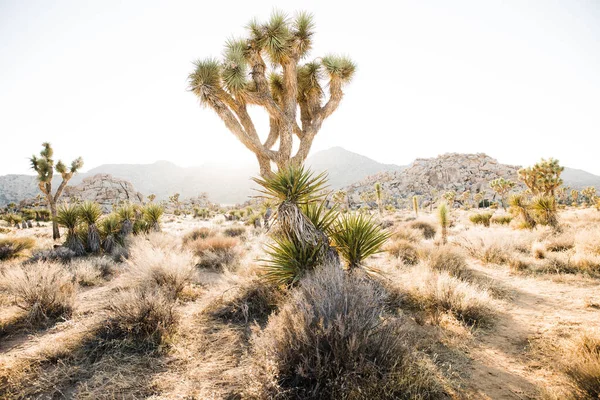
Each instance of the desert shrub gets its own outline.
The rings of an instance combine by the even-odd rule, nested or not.
[[[404,263],[408,265],[414,265],[418,263],[419,259],[419,253],[415,245],[410,242],[406,240],[401,239],[393,241],[386,246],[386,250],[393,256],[399,259]]]
[[[235,225],[227,228],[223,230],[223,235],[227,237],[239,237],[245,234],[247,229],[243,226],[235,226]]]
[[[414,270],[410,282],[409,293],[415,305],[428,311],[436,318],[440,313],[447,312],[453,315],[458,319],[470,325],[486,325],[492,322],[494,316],[493,303],[487,290],[482,289],[461,279],[452,276],[447,272],[437,272],[426,269]]]
[[[25,237],[19,238],[0,238],[0,261],[6,260],[18,257],[23,255],[27,251],[32,249],[35,245],[35,241],[33,238]]]
[[[486,235],[479,235],[475,234],[474,237],[465,236],[460,244],[473,257],[487,264],[502,264],[507,262],[510,258],[510,252],[513,247],[513,243],[509,242],[498,236]],[[525,251],[529,252],[529,248]]]
[[[102,210],[99,204],[91,201],[84,201],[79,207],[79,214],[82,221],[87,224],[86,241],[85,239],[87,250],[92,253],[99,253],[101,246],[100,234],[96,224],[102,215]]]
[[[422,240],[423,236],[420,231],[412,228],[406,227],[400,227],[394,231],[391,238],[394,240],[403,240],[414,243],[418,243]]]
[[[129,340],[130,344],[136,347],[153,349],[164,344],[173,332],[177,320],[174,308],[175,304],[172,298],[161,291],[151,291],[140,288],[132,290],[123,290],[111,299],[107,308],[107,316],[99,336],[105,340]]]
[[[240,286],[234,292],[230,292],[214,300],[205,308],[204,312],[212,317],[227,323],[242,324],[248,324],[256,322],[262,325],[266,322],[268,318],[277,308],[285,295],[278,287],[266,284],[261,280],[253,280]]]
[[[235,238],[231,238],[215,236],[204,239],[199,238],[188,245],[195,255],[199,257],[198,267],[220,270],[233,263],[238,255],[238,247],[239,241]]]
[[[513,217],[509,215],[496,215],[498,216],[493,216],[491,219],[491,223],[493,224],[504,225],[508,225],[512,221]]]
[[[66,318],[70,316],[73,310],[76,289],[71,274],[67,273],[59,264],[47,262],[38,262],[20,266],[15,266],[4,271],[0,279],[0,285],[14,300],[14,304],[26,312],[28,321],[33,324],[41,324],[61,318]]]
[[[578,252],[591,254],[594,255],[600,255],[600,228],[591,228],[593,229],[584,230],[580,231],[576,236],[576,240],[577,248]]]
[[[511,257],[508,261],[508,265],[511,272],[516,273],[522,272],[528,269],[529,269],[530,265],[523,258],[519,257]]]
[[[145,205],[142,211],[144,221],[148,226],[149,230],[156,232],[160,232],[161,228],[160,225],[160,220],[164,213],[164,208],[157,204],[152,203]]]
[[[107,253],[111,254],[115,246],[122,245],[122,241],[119,235],[120,231],[120,224],[119,217],[116,213],[112,213],[105,216],[100,220],[99,224],[99,228],[101,239],[101,245],[103,250]]]
[[[126,280],[134,283],[144,290],[155,291],[158,286],[166,295],[177,298],[191,279],[193,273],[194,261],[191,252],[184,250],[175,251],[176,243],[173,239],[170,243],[165,235],[155,234],[145,238],[141,237],[134,240],[130,249],[129,263]]]
[[[65,244],[63,245],[73,251],[77,256],[81,256],[85,254],[84,238],[87,236],[78,231],[80,227],[80,211],[78,206],[67,204],[63,204],[58,208],[56,222],[67,229]]]
[[[411,228],[414,229],[421,231],[422,234],[425,239],[430,239],[434,238],[436,233],[436,229],[434,225],[426,222],[424,221],[413,221],[410,225]]]
[[[546,257],[544,256],[545,259],[543,263],[541,268],[541,272],[547,273],[562,274],[574,274],[582,271],[579,270],[575,264],[571,263],[569,259],[563,258],[556,255]]]
[[[64,264],[68,264],[77,256],[74,251],[70,249],[65,247],[60,246],[55,248],[47,250],[41,250],[33,253],[27,263],[46,262],[60,262]]]
[[[469,270],[468,269],[465,257],[462,254],[448,246],[439,246],[432,249],[426,256],[426,263],[432,270],[440,272],[444,271],[453,276],[459,277],[468,275]]]
[[[578,389],[590,399],[595,399],[600,398],[600,336],[596,333],[587,332],[582,334],[571,343],[566,352],[564,359],[564,368],[566,373]]]
[[[79,285],[84,286],[93,286],[101,282],[101,271],[99,270],[87,260],[78,260],[70,265],[69,268],[71,271],[75,280]]]
[[[191,242],[193,242],[200,238],[200,239],[204,239],[215,236],[216,232],[211,229],[207,227],[200,227],[202,228],[197,228],[187,233],[183,237],[183,244],[185,245]]]
[[[575,242],[573,237],[568,235],[563,235],[552,237],[547,241],[546,246],[547,251],[554,252],[562,252],[567,251],[575,247]]]
[[[358,274],[346,274],[338,268],[323,268],[306,277],[277,314],[269,318],[266,328],[253,339],[251,357],[253,376],[247,388],[249,398],[314,399],[415,399],[432,398],[441,393],[430,374],[415,361],[405,344],[400,322],[383,316],[387,295],[383,289]]]
[[[482,225],[486,227],[490,227],[490,222],[493,214],[491,213],[477,213],[469,216],[470,221],[473,223],[477,225]]]
[[[546,248],[542,243],[538,242],[534,242],[532,245],[531,250],[533,257],[537,259],[544,259],[546,256]]]

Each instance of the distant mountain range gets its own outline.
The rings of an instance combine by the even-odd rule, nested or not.
[[[159,161],[152,164],[106,164],[92,169],[85,173],[76,174],[69,184],[76,185],[87,177],[102,173],[126,180],[132,183],[136,190],[146,195],[153,193],[161,200],[175,193],[180,193],[182,198],[193,197],[205,191],[211,200],[223,204],[232,204],[244,202],[252,195],[255,185],[250,178],[258,175],[258,167],[253,164],[237,167],[214,164],[207,164],[196,167],[183,168],[166,161]],[[401,172],[406,166],[380,163],[367,157],[345,150],[339,146],[312,154],[305,163],[315,172],[328,171],[330,188],[335,189],[345,187],[381,172]],[[30,175],[0,175],[0,206],[36,196],[39,192],[35,176]],[[567,186],[577,189],[587,186],[595,186],[600,189],[600,177],[581,170],[566,168],[562,176]],[[56,178],[54,186],[58,185],[60,179]]]

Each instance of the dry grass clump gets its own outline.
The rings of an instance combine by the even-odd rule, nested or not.
[[[392,240],[403,240],[408,242],[417,243],[419,242],[424,238],[420,231],[404,226],[402,226],[395,230],[392,236]]]
[[[514,273],[520,273],[530,268],[530,265],[524,258],[516,256],[514,256],[509,259],[508,264],[510,271]]]
[[[206,307],[204,312],[209,316],[227,323],[240,324],[258,323],[262,325],[266,322],[268,318],[277,308],[284,296],[283,292],[278,288],[257,279],[254,279],[243,284],[234,291],[231,291],[214,300]]]
[[[79,285],[84,286],[94,286],[102,282],[102,272],[93,265],[86,260],[79,260],[72,263],[69,267],[73,275],[75,280]]]
[[[62,318],[67,318],[73,313],[76,290],[72,277],[60,264],[45,262],[36,263],[19,266],[14,266],[4,271],[0,277],[0,289],[8,294],[13,300],[14,304],[26,312],[26,320],[33,325],[39,325]]]
[[[543,243],[539,242],[534,242],[532,245],[531,250],[532,256],[537,259],[542,259],[546,258],[546,248]]]
[[[418,221],[418,220],[410,223],[410,227],[413,229],[420,231],[425,239],[433,239],[435,236],[436,232],[436,228],[433,224],[423,221]]]
[[[487,290],[481,288],[455,277],[444,271],[440,272],[433,271],[427,268],[416,268],[412,273],[410,278],[406,282],[409,297],[414,305],[430,313],[436,322],[442,313],[450,313],[460,320],[469,325],[487,325],[492,322],[494,315],[493,301]]]
[[[155,287],[160,287],[166,294],[175,298],[179,297],[185,287],[191,280],[194,270],[194,259],[192,253],[186,250],[179,249],[175,239],[162,234],[149,235],[147,239],[142,237],[136,239],[131,246],[128,271],[125,279],[146,290],[153,291]]]
[[[246,228],[244,226],[240,225],[233,225],[223,230],[223,235],[227,237],[239,237],[243,236],[246,232]]]
[[[574,340],[567,349],[563,358],[565,371],[574,384],[586,398],[592,399],[596,399],[600,398],[600,336],[598,333],[586,332]]]
[[[471,256],[481,261],[486,264],[496,264],[500,265],[508,262],[511,258],[511,253],[515,248],[515,244],[504,237],[497,235],[485,233],[478,231],[464,233],[459,243],[467,252]]]
[[[595,256],[600,256],[600,227],[595,227],[593,228],[579,231],[576,236],[577,251],[584,254],[588,253]]]
[[[253,339],[251,355],[251,379],[246,389],[248,398],[309,399],[424,399],[440,397],[441,391],[430,372],[421,366],[404,343],[405,338],[398,320],[385,315],[386,294],[383,289],[358,274],[346,274],[342,270],[325,267],[304,278],[299,288],[293,292],[290,298],[281,308],[279,313],[271,317],[265,329]]]
[[[414,265],[418,263],[419,259],[419,252],[416,246],[412,243],[406,240],[402,239],[398,239],[391,242],[386,246],[386,251],[390,253],[394,257],[399,259],[405,264],[410,265]]]
[[[184,235],[182,240],[184,245],[186,245],[191,242],[195,241],[200,238],[204,239],[215,236],[216,232],[210,228],[206,227],[202,227],[200,228],[196,228],[189,232]]]
[[[70,263],[73,259],[77,257],[74,251],[65,247],[60,246],[56,248],[45,250],[41,250],[33,253],[28,262],[32,263],[41,262],[59,262],[65,264]]]
[[[23,255],[27,251],[32,249],[35,245],[35,239],[28,237],[19,237],[15,238],[0,238],[0,261],[12,259]]]
[[[438,246],[433,248],[427,255],[425,259],[426,265],[433,270],[440,272],[444,271],[455,277],[464,277],[469,275],[469,271],[467,265],[465,257],[458,251],[446,245],[447,246]]]
[[[234,262],[238,255],[238,249],[239,241],[235,238],[215,236],[204,239],[198,239],[188,245],[189,247],[198,258],[199,256],[198,266],[204,268],[216,270],[221,270]]]
[[[173,332],[177,321],[175,310],[175,303],[172,297],[159,290],[153,291],[142,288],[138,288],[131,290],[124,290],[118,293],[110,302],[107,308],[107,318],[98,336],[106,344],[113,345],[121,341],[127,342],[118,344],[143,349],[154,349],[167,343],[168,339]]]
[[[552,237],[547,240],[546,246],[546,250],[550,252],[564,252],[573,249],[575,246],[575,240],[573,235],[563,234],[558,236]]]
[[[509,225],[513,218],[512,216],[508,215],[496,215],[491,218],[491,222],[492,224],[503,225]]]

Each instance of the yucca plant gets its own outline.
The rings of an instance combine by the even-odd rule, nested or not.
[[[442,244],[447,244],[447,230],[449,223],[449,210],[447,205],[445,202],[441,202],[438,206],[438,218],[441,228]]]
[[[157,204],[152,203],[147,205],[143,209],[143,217],[145,221],[149,226],[150,230],[157,232],[161,232],[160,224],[160,220],[164,212],[164,208]]]
[[[378,182],[376,182],[374,187],[375,189],[375,193],[378,207],[380,215],[383,213],[382,200],[383,202],[383,192],[382,185]]]
[[[313,248],[321,243],[328,243],[327,235],[315,226],[309,217],[302,212],[302,207],[307,207],[311,204],[321,202],[326,196],[324,190],[326,186],[326,174],[322,173],[314,176],[312,172],[301,166],[290,165],[265,178],[254,178],[254,181],[262,187],[259,191],[261,197],[273,203],[277,210],[274,217],[284,235],[290,240],[299,245]],[[323,262],[339,265],[339,260],[335,251],[328,246],[324,246],[320,249]]]
[[[532,230],[536,227],[537,223],[536,219],[531,215],[530,206],[527,200],[523,194],[513,194],[509,199],[510,212],[521,219],[522,226]]]
[[[85,248],[80,236],[79,236],[77,231],[80,221],[80,211],[77,206],[68,204],[62,204],[58,209],[56,220],[58,224],[66,228],[67,230],[67,237],[64,246],[72,250],[76,255],[80,256],[85,254]]]
[[[555,198],[554,196],[537,196],[531,200],[531,208],[534,214],[537,218],[537,222],[543,225],[548,225],[555,229],[559,228],[557,216],[557,210]]]
[[[384,244],[390,238],[391,234],[382,228],[372,220],[371,216],[359,213],[353,213],[341,216],[332,230],[331,237],[337,250],[347,263],[349,270],[362,266],[365,259],[374,254],[381,252]]]
[[[331,228],[339,216],[339,212],[337,203],[328,210],[326,206],[326,201],[320,201],[322,202],[305,204],[300,206],[301,210],[304,214],[313,224],[319,230],[327,234],[331,232]]]
[[[115,213],[111,213],[102,218],[99,223],[100,227],[100,231],[102,236],[102,247],[106,253],[111,253],[114,247],[119,241],[120,225],[119,216]]]
[[[418,213],[419,209],[418,202],[418,196],[414,195],[412,198],[413,209],[415,213],[415,217],[418,218]]]
[[[480,224],[486,227],[490,227],[490,223],[492,218],[493,213],[477,213],[470,216],[469,217],[470,221],[475,224]]]
[[[268,282],[278,285],[292,286],[308,271],[310,271],[320,264],[321,259],[320,254],[322,253],[323,243],[319,243],[313,246],[308,246],[286,237],[274,237],[274,243],[266,245],[266,254],[268,258],[260,260],[263,264],[263,268],[265,272],[264,277]]]
[[[102,214],[102,211],[100,207],[97,203],[90,201],[86,201],[79,206],[79,209],[81,219],[87,226],[87,236],[86,240],[87,246],[87,250],[92,253],[99,253],[101,246],[100,235],[97,227],[97,223]]]
[[[135,220],[135,210],[134,206],[130,203],[126,203],[117,208],[116,212],[119,218],[120,226],[120,234],[124,239],[131,234],[133,230],[133,224]]]

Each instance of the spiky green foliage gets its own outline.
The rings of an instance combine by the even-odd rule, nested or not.
[[[557,210],[555,197],[551,196],[535,196],[531,201],[530,206],[535,216],[538,223],[542,225],[548,225],[556,229],[558,227]]]
[[[378,206],[379,212],[381,215],[382,213],[382,207],[383,195],[383,191],[381,183],[377,182],[376,182],[374,187],[375,191],[375,194]]]
[[[77,230],[81,221],[80,218],[80,212],[79,207],[69,204],[64,204],[59,206],[56,219],[59,224],[67,229],[67,234],[64,246],[75,252],[75,254],[79,256],[85,254],[85,248],[82,240]]]
[[[491,211],[490,213],[478,213],[470,215],[469,218],[471,222],[477,225],[478,224],[482,225],[489,228],[493,213],[492,215]]]
[[[136,215],[134,206],[130,203],[125,203],[116,209],[116,213],[118,216],[120,224],[121,224],[120,233],[123,238],[127,237],[128,235],[132,233]]]
[[[87,233],[87,238],[86,242],[88,250],[92,253],[100,252],[101,244],[100,236],[96,224],[102,213],[101,207],[97,203],[90,201],[86,201],[79,206],[79,211],[82,221],[88,226]]]
[[[111,253],[116,244],[119,243],[120,221],[119,216],[115,213],[111,213],[102,218],[99,223],[102,240],[102,247],[106,253]]]
[[[347,263],[348,267],[351,269],[362,266],[366,258],[383,251],[383,246],[391,236],[391,233],[383,229],[368,216],[360,213],[344,214],[340,217],[332,231],[331,236],[335,247]]]
[[[324,172],[315,176],[310,170],[306,169],[302,166],[299,167],[292,165],[282,169],[278,173],[266,178],[253,178],[253,180],[263,188],[258,190],[262,195],[260,197],[272,202],[277,206],[285,202],[292,203],[298,205],[304,205],[321,200],[325,196],[323,192],[327,186],[327,174]]]
[[[160,220],[164,213],[164,208],[157,204],[147,204],[143,209],[143,217],[146,222],[149,226],[152,231],[159,232],[160,230]]]
[[[313,246],[309,246],[302,244],[295,240],[284,237],[274,237],[274,243],[266,245],[266,254],[268,258],[262,260],[264,271],[264,278],[271,283],[279,285],[294,285],[306,272],[314,269],[322,261],[321,256],[324,243],[318,243]]]
[[[440,224],[441,228],[442,239],[442,243],[445,244],[447,243],[447,230],[449,223],[449,210],[447,205],[445,202],[441,202],[438,206],[437,212],[438,220]]]
[[[555,196],[556,189],[563,183],[563,180],[559,177],[564,169],[565,168],[559,165],[559,161],[553,158],[548,159],[543,159],[532,167],[524,168],[518,171],[519,179],[527,186],[530,193],[534,195]]]
[[[256,155],[259,163],[261,177],[272,175],[272,162],[280,169],[290,164],[301,165],[307,157],[315,136],[321,128],[323,121],[337,109],[343,97],[342,87],[350,81],[357,67],[347,56],[330,55],[301,64],[313,46],[314,24],[312,14],[301,12],[292,17],[276,9],[267,21],[252,20],[247,26],[248,34],[245,38],[227,40],[221,59],[208,58],[194,62],[194,71],[188,76],[189,88],[199,99],[202,105],[212,108],[241,143]],[[263,142],[258,136],[256,126],[247,111],[248,104],[263,107],[269,116],[270,126],[269,137]],[[279,143],[279,150],[272,150],[275,143]],[[295,139],[300,141],[299,146],[294,146]],[[327,87],[329,96],[324,95]]]
[[[327,209],[325,200],[320,202],[316,203],[315,202],[301,205],[301,210],[303,213],[312,223],[318,230],[328,233],[331,232],[331,228],[340,214],[339,213],[337,206]]]
[[[537,223],[535,219],[532,215],[530,209],[530,204],[526,198],[523,194],[519,193],[520,194],[514,194],[509,198],[510,212],[521,219],[521,226],[525,228],[532,229],[536,227]]]

